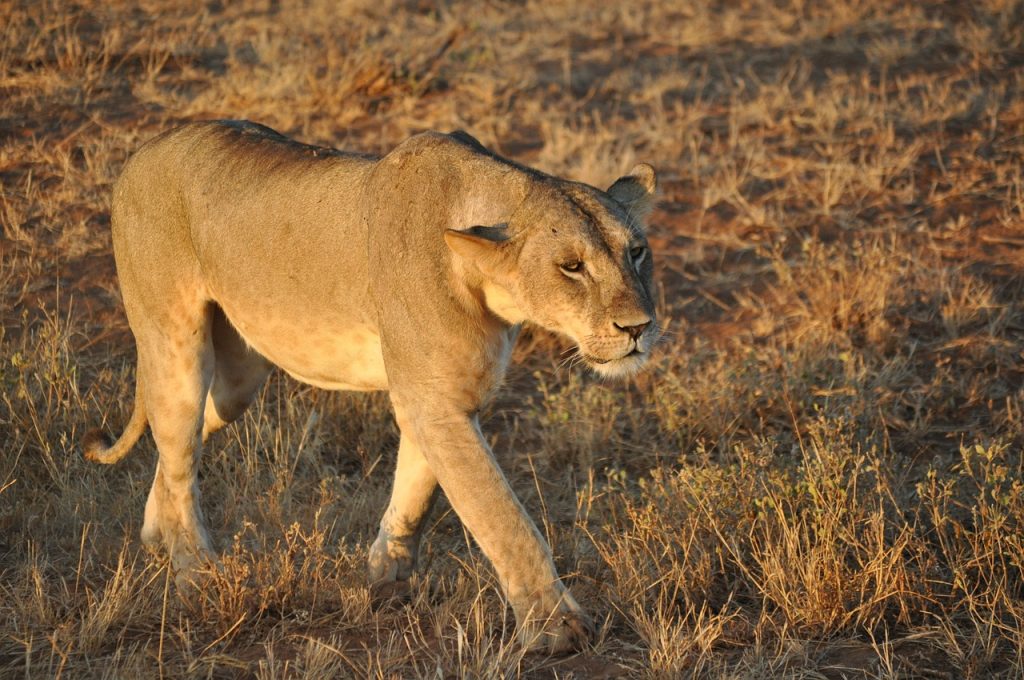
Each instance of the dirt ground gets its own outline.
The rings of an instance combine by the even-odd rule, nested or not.
[[[1016,1],[886,3],[879,0],[768,0],[655,2],[270,0],[262,2],[0,0],[0,672],[1,677],[747,678],[1012,678],[1024,676],[1024,463],[1024,3]],[[78,439],[96,425],[119,433],[132,404],[134,347],[119,299],[109,234],[110,188],[128,156],[149,137],[182,121],[249,118],[310,143],[381,154],[417,131],[465,129],[499,153],[551,173],[605,186],[640,160],[658,168],[662,198],[649,227],[668,338],[650,369],[627,384],[608,383],[562,361],[567,345],[537,328],[525,330],[506,384],[483,424],[514,487],[552,544],[559,570],[600,626],[598,638],[586,652],[561,660],[523,653],[489,566],[444,502],[433,515],[410,603],[372,604],[363,570],[367,548],[386,502],[398,438],[386,394],[325,393],[276,374],[244,418],[210,440],[201,467],[204,504],[222,559],[197,601],[179,602],[164,557],[144,552],[137,537],[156,453],[148,434],[124,463],[106,468],[83,461]]]

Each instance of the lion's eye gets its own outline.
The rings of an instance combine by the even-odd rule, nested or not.
[[[584,268],[584,263],[578,260],[565,263],[560,265],[560,269],[565,273],[571,275],[583,273],[582,272]]]
[[[630,249],[630,256],[632,260],[635,265],[639,265],[643,260],[647,252],[647,248],[641,245],[640,246],[636,246]]]

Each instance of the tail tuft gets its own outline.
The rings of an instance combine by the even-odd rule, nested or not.
[[[104,455],[114,444],[113,440],[101,428],[96,428],[87,432],[82,439],[82,445],[84,457],[88,460],[93,462],[104,463],[114,462],[106,459]]]
[[[83,438],[82,443],[84,457],[89,461],[107,464],[116,463],[126,456],[145,430],[147,425],[147,419],[145,405],[142,396],[142,375],[140,371],[137,375],[135,401],[133,411],[126,428],[117,441],[112,441],[102,429],[89,430]]]

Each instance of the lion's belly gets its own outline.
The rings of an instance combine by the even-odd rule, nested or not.
[[[331,328],[314,323],[306,323],[296,320],[275,323],[266,319],[259,321],[232,315],[229,310],[225,310],[229,319],[248,344],[266,358],[298,380],[322,388],[336,390],[382,390],[388,387],[379,335],[368,325],[354,324],[346,328]]]

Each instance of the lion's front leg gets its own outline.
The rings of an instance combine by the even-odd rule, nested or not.
[[[589,619],[562,583],[555,569],[548,546],[514,494],[481,434],[475,418],[464,414],[439,415],[419,409],[415,414],[404,414],[403,441],[408,437],[415,441],[457,514],[493,565],[517,618],[521,639],[531,648],[544,649],[552,653],[564,653],[581,648],[593,634],[593,627]]]
[[[390,584],[408,580],[416,567],[419,544],[424,524],[435,499],[438,486],[436,478],[429,465],[411,437],[403,434],[400,442],[394,483],[389,504],[381,521],[378,535],[370,549],[369,560],[369,580],[376,590],[386,590]]]

